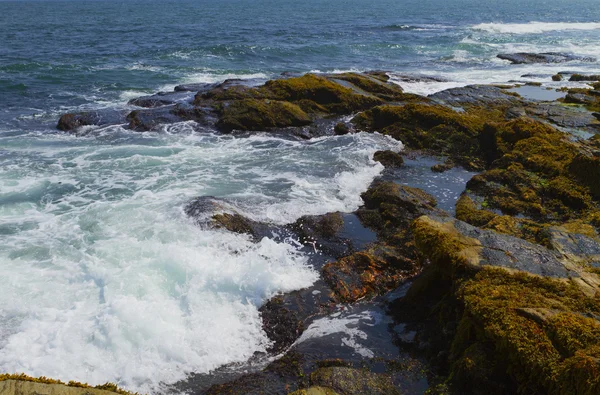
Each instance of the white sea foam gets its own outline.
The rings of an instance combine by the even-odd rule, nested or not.
[[[359,194],[383,168],[370,158],[377,149],[402,149],[399,143],[377,134],[361,134],[320,139],[304,142],[283,140],[266,134],[243,138],[192,133],[189,122],[166,126],[164,132],[140,134],[113,127],[105,134],[101,128],[67,145],[52,144],[54,139],[65,139],[60,135],[32,135],[20,149],[18,163],[0,169],[0,226],[3,236],[0,252],[3,274],[0,301],[0,371],[19,372],[98,384],[110,380],[136,391],[157,393],[160,383],[173,383],[191,372],[205,372],[227,363],[244,361],[268,345],[258,313],[259,304],[275,293],[306,287],[316,280],[317,274],[307,263],[307,258],[292,245],[264,239],[255,245],[247,237],[222,231],[199,228],[183,212],[182,207],[195,196],[212,195],[228,198],[236,209],[257,219],[286,223],[306,214],[320,214],[333,210],[351,211],[360,204]],[[16,146],[16,139],[5,143],[6,147]]]
[[[348,314],[336,313],[330,316],[315,320],[303,333],[296,343],[299,344],[315,338],[321,338],[335,334],[341,334],[341,345],[351,348],[355,353],[367,358],[373,358],[375,354],[373,351],[361,344],[361,342],[367,339],[367,333],[357,327],[358,325],[374,326],[380,323],[383,318],[381,314],[377,312],[368,310],[363,312],[355,314]]]
[[[554,23],[546,22],[538,22],[535,21],[527,23],[484,23],[473,26],[472,29],[493,33],[502,34],[536,34],[553,31],[586,30],[596,30],[600,29],[600,23],[595,23],[591,22],[585,23],[578,23],[558,22]]]

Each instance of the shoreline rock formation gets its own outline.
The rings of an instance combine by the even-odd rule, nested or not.
[[[510,86],[469,86],[440,92],[428,97],[405,93],[382,72],[298,76],[250,85],[232,81],[216,85],[181,87],[176,93],[156,95],[131,101],[145,108],[118,115],[110,121],[138,131],[153,130],[159,123],[192,120],[226,134],[265,131],[300,138],[359,132],[378,132],[403,142],[405,153],[381,152],[374,155],[388,170],[362,194],[364,205],[352,214],[333,213],[303,218],[282,227],[249,220],[219,199],[201,196],[185,209],[201,225],[244,234],[255,240],[279,234],[296,239],[307,252],[318,247],[323,254],[313,259],[323,278],[310,288],[274,297],[260,308],[265,331],[273,342],[269,355],[256,355],[256,362],[281,354],[277,360],[255,365],[248,374],[194,375],[174,388],[206,394],[362,394],[423,393],[490,393],[501,394],[524,393],[593,394],[600,392],[600,241],[600,141],[594,133],[600,129],[597,76],[571,76],[571,80],[590,82],[590,89],[569,89],[562,100],[527,100]],[[340,356],[337,349],[320,344],[318,352],[298,341],[313,324],[362,306],[382,310],[389,320],[371,327],[389,333],[397,355]],[[477,172],[458,199],[454,216],[437,207],[435,196],[400,182],[404,156],[440,156],[431,176],[458,166]],[[63,114],[57,128],[76,133],[80,126],[104,124],[108,114]],[[359,232],[371,232],[367,243],[357,241]],[[345,231],[351,221],[361,222],[351,233]],[[539,61],[539,57],[517,54],[526,61]],[[553,57],[543,61],[562,61],[558,54],[540,54]],[[581,138],[582,129],[592,137]]]

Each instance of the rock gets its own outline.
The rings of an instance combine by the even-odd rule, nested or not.
[[[294,104],[284,101],[249,99],[245,99],[240,101],[233,101],[229,103],[221,105],[219,109],[220,117],[216,127],[225,132],[229,132],[233,130],[244,130],[255,131],[278,127],[303,126],[307,125],[311,123],[311,119],[301,108]]]
[[[518,97],[506,93],[505,89],[499,87],[487,85],[472,85],[464,87],[447,89],[429,96],[433,100],[452,106],[493,106],[491,107],[523,105],[523,100]]]
[[[82,126],[86,126],[93,125],[100,126],[112,124],[118,124],[124,122],[124,116],[120,111],[108,110],[101,110],[97,111],[93,111],[77,113],[70,113],[62,115],[59,120],[57,126],[58,129],[64,131],[73,131]]]
[[[445,82],[449,82],[448,80],[441,77],[434,76],[420,75],[414,74],[416,75],[406,74],[394,74],[394,79],[395,79],[401,82],[414,83],[422,82],[426,83]]]
[[[502,54],[497,55],[498,58],[509,61],[514,64],[524,64],[547,63],[560,63],[572,61],[594,62],[595,58],[590,57],[573,55],[569,54],[549,52],[550,53],[524,53]]]
[[[564,79],[563,76],[564,75],[558,74],[554,75],[552,77],[553,82],[554,81],[562,81]]]
[[[376,75],[361,73],[345,73],[341,74],[337,74],[329,75],[329,78],[338,83],[351,89],[356,93],[367,96],[371,95],[386,101],[406,101],[414,98],[414,95],[405,94],[400,86],[394,83],[388,82],[388,79],[383,80],[381,75]]]
[[[522,75],[521,74],[521,78],[548,78],[553,76],[550,74],[543,74],[530,73]]]
[[[213,385],[205,391],[200,392],[207,395],[220,395],[224,394],[233,395],[253,395],[276,394],[285,394],[298,388],[304,381],[304,371],[303,367],[304,357],[300,354],[292,351],[287,353],[282,357],[272,362],[259,372],[245,374],[235,380],[222,384]],[[188,391],[197,391],[197,388],[189,388]]]
[[[399,153],[389,150],[383,151],[378,151],[374,153],[373,160],[379,162],[387,168],[396,168],[401,167],[404,163],[403,157]]]
[[[400,229],[408,227],[413,220],[419,216],[431,213],[436,213],[443,216],[443,211],[435,208],[437,203],[434,197],[419,189],[401,185],[391,182],[374,182],[365,193],[364,192],[361,196],[365,204],[356,212],[363,223],[368,226],[377,231],[378,235],[385,238],[394,235]]]
[[[325,387],[313,386],[306,389],[297,390],[292,393],[288,394],[289,395],[340,395],[332,389]]]
[[[149,131],[155,129],[158,125],[168,124],[191,120],[200,122],[205,118],[205,114],[202,109],[180,104],[173,106],[165,106],[156,108],[132,111],[126,118],[129,123],[128,127],[133,130],[140,131]]]
[[[442,313],[436,317],[424,318],[418,326],[417,342],[448,368],[453,388],[462,393],[481,393],[480,386],[486,383],[495,389],[492,394],[516,393],[518,388],[527,388],[535,393],[553,393],[564,388],[576,388],[575,392],[592,393],[600,390],[600,380],[598,356],[600,333],[600,300],[596,297],[600,282],[597,274],[589,272],[579,259],[573,259],[571,252],[580,251],[579,242],[563,244],[562,251],[549,250],[530,243],[491,231],[482,230],[449,218],[420,217],[413,225],[417,248],[431,264],[426,272],[414,282],[405,299],[399,301],[392,307],[398,317],[420,310],[428,311],[432,307]]]
[[[600,81],[600,75],[582,74],[574,74],[570,77],[569,81],[573,81],[577,82],[582,81]]]
[[[521,116],[526,114],[537,117],[542,120],[548,121],[562,127],[581,129],[583,129],[591,133],[596,132],[600,126],[597,123],[593,115],[585,111],[580,111],[558,104],[548,104],[542,103],[535,106],[530,106],[523,110]]]
[[[144,96],[130,100],[128,104],[134,105],[140,107],[148,108],[152,108],[159,107],[167,105],[173,105],[180,102],[184,102],[189,98],[189,94],[178,92],[172,93],[174,92],[160,92],[154,95]]]
[[[432,166],[431,169],[432,172],[438,173],[442,173],[449,170],[453,168],[453,165],[450,163],[440,163],[442,164],[437,164]]]
[[[570,103],[587,105],[591,105],[596,104],[598,100],[594,97],[586,94],[580,93],[569,93],[565,96],[564,101],[566,103]]]
[[[399,247],[392,243],[388,244],[380,242],[367,250],[355,253],[340,259],[335,262],[326,264],[322,270],[322,277],[333,291],[337,300],[344,303],[353,302],[363,298],[375,296],[396,288],[403,282],[417,275],[422,267],[415,261],[414,256],[407,258],[406,247]]]
[[[408,232],[410,223],[417,217],[426,213],[446,214],[442,211],[435,208],[436,202],[434,198],[421,190],[388,182],[375,182],[362,196],[365,205],[356,212],[364,225],[376,231],[380,240],[363,251],[357,252],[325,265],[322,270],[322,277],[333,291],[337,301],[350,302],[384,293],[399,286],[403,282],[419,273],[421,269],[412,240],[412,233]]]
[[[338,212],[317,216],[304,216],[299,219],[289,227],[296,232],[302,242],[308,241],[310,242],[325,238],[333,238],[342,228],[344,224],[344,220],[342,214]]]
[[[311,374],[311,384],[313,385],[331,388],[335,391],[347,395],[361,395],[365,394],[376,395],[400,395],[401,393],[394,385],[389,375],[373,373],[367,370],[344,367],[326,367],[317,370]]]
[[[486,121],[491,118],[492,114],[481,114],[479,109],[472,109],[472,111],[458,112],[441,105],[415,104],[411,103],[401,106],[383,105],[374,108],[357,115],[352,121],[358,130],[371,131],[376,131],[399,140],[409,148],[417,150],[428,150],[434,155],[447,155],[454,162],[471,169],[481,169],[484,165],[481,158],[480,135],[485,128]]]
[[[117,393],[124,395],[134,395],[117,387],[115,384],[109,383],[93,387],[83,383],[71,381],[67,384],[57,380],[49,379],[45,377],[35,378],[22,374],[0,374],[0,394],[5,395],[37,395],[41,394],[48,395],[113,395]]]
[[[263,328],[272,343],[268,351],[273,354],[279,354],[290,346],[295,342],[305,329],[302,321],[297,312],[290,309],[284,304],[284,300],[280,297],[274,297],[262,306],[259,311],[263,322]]]
[[[215,87],[219,84],[203,83],[193,83],[191,84],[184,84],[175,86],[174,91],[177,92],[204,92],[209,90]]]
[[[484,266],[500,267],[510,270],[517,270],[547,277],[567,278],[572,277],[579,277],[579,269],[567,261],[563,261],[560,255],[543,247],[512,236],[501,234],[493,231],[481,229],[460,221],[447,217],[424,216],[416,220],[413,227],[417,248],[433,261],[438,262],[451,262],[466,269],[479,270]]]
[[[350,133],[350,129],[348,125],[347,124],[342,122],[339,122],[335,125],[334,130],[334,134],[337,135],[345,135],[349,133]]]

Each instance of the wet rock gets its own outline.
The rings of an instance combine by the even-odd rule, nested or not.
[[[579,277],[578,270],[568,262],[564,262],[560,255],[543,247],[515,237],[481,229],[448,217],[425,216],[418,219],[413,225],[416,244],[419,250],[425,252],[427,257],[435,260],[456,262],[466,268],[477,270],[484,266],[500,267],[512,270],[519,270],[542,276],[563,278],[574,277]]]
[[[419,189],[397,184],[392,182],[374,182],[365,193],[364,192],[361,196],[365,204],[356,212],[363,223],[376,231],[380,237],[386,238],[395,235],[398,230],[407,228],[414,219],[422,215],[433,213],[443,215],[443,211],[436,208],[437,203],[434,197]]]
[[[154,95],[144,96],[130,100],[128,104],[134,105],[140,107],[148,108],[152,108],[159,107],[167,105],[172,105],[190,98],[188,94],[177,92],[179,93],[165,92],[160,92]]]
[[[350,128],[347,124],[342,122],[339,122],[335,125],[334,130],[334,134],[337,135],[345,135],[350,133]]]
[[[174,106],[169,106],[140,110],[135,110],[128,114],[126,119],[129,123],[128,128],[138,131],[149,131],[154,129],[158,126],[164,124],[170,124],[178,122],[192,120],[201,122],[205,116],[205,112],[201,109],[182,104],[178,104]]]
[[[539,104],[539,105],[527,107],[520,114],[521,116],[528,114],[553,123],[562,127],[582,129],[594,133],[600,127],[593,115],[585,111],[580,111],[562,105],[554,104]],[[564,101],[570,100],[569,98]]]
[[[39,378],[30,377],[24,374],[0,374],[0,394],[5,395],[35,395],[39,394],[56,395],[113,395],[117,393],[125,395],[130,395],[130,393],[119,388],[115,384],[109,383],[92,387],[87,384],[71,381],[68,383],[64,383],[59,380],[50,379],[43,376]]]
[[[297,312],[287,307],[281,297],[275,297],[271,299],[260,308],[261,317],[263,322],[263,328],[272,343],[268,351],[273,354],[277,354],[288,348],[301,334],[305,329],[302,321]]]
[[[417,217],[426,213],[446,214],[442,211],[435,208],[436,203],[433,197],[419,189],[399,185],[392,182],[375,182],[362,196],[365,205],[356,212],[364,225],[376,231],[380,240],[363,251],[357,252],[325,265],[322,270],[322,276],[334,293],[336,299],[345,302],[355,301],[362,298],[375,296],[397,287],[403,282],[419,273],[421,269],[412,240],[412,234],[409,230],[410,223]]]
[[[288,395],[341,395],[332,389],[325,387],[313,386],[306,389],[302,389],[293,392]]]
[[[304,126],[311,123],[311,119],[301,108],[294,104],[284,101],[249,99],[245,99],[240,101],[233,101],[229,103],[221,105],[219,109],[220,117],[217,126],[221,130],[227,132],[234,130],[244,130],[255,131],[264,130],[277,127]]]
[[[374,153],[373,160],[379,162],[387,168],[396,168],[401,167],[404,163],[403,157],[399,153],[389,150],[383,151],[378,151]]]
[[[587,94],[581,93],[570,92],[565,96],[564,101],[566,103],[570,103],[588,105],[592,105],[597,103],[597,99],[594,97]]]
[[[184,84],[175,86],[174,91],[177,92],[204,92],[209,90],[215,87],[219,84],[203,83],[193,83],[191,84]]]
[[[441,77],[423,75],[411,74],[394,74],[394,79],[395,79],[401,82],[414,83],[422,82],[426,83],[445,82],[449,82],[448,80]]]
[[[112,124],[118,124],[124,121],[124,117],[121,112],[112,110],[104,110],[100,111],[93,111],[77,113],[70,113],[62,115],[59,120],[57,126],[58,129],[64,131],[72,131],[82,126],[86,126],[93,125],[100,126]]]
[[[399,318],[435,307],[441,314],[437,317],[430,316],[414,326],[419,330],[416,341],[447,368],[453,388],[463,393],[478,393],[478,385],[493,383],[497,394],[513,393],[524,386],[537,393],[550,393],[575,383],[579,391],[591,393],[600,388],[596,359],[600,329],[600,301],[595,297],[600,283],[597,275],[589,272],[573,254],[580,250],[580,239],[561,244],[561,250],[551,250],[504,235],[479,229],[449,218],[421,217],[413,225],[417,247],[431,264],[426,273],[414,282],[405,299],[398,301],[393,308]],[[581,362],[585,360],[594,360],[590,365]]]
[[[394,385],[389,375],[373,373],[367,370],[344,367],[329,367],[319,369],[312,373],[310,378],[312,385],[320,386],[330,388],[342,394],[349,395],[361,395],[366,394],[379,395],[400,395],[401,393]]]
[[[437,164],[432,166],[431,169],[432,172],[438,173],[442,173],[449,170],[453,168],[453,164],[449,163],[440,163],[442,164]]]
[[[220,395],[224,394],[233,395],[253,395],[276,394],[286,394],[297,389],[304,382],[303,359],[303,355],[296,353],[292,351],[280,358],[272,362],[260,372],[246,374],[228,383],[213,385],[204,392],[207,395]]]
[[[342,214],[338,212],[317,216],[304,216],[298,219],[295,223],[291,225],[291,229],[297,232],[301,240],[308,240],[312,241],[324,238],[333,238],[341,230],[344,224],[344,220]]]
[[[367,250],[355,253],[331,263],[325,265],[322,270],[322,277],[335,293],[336,300],[347,303],[356,301],[363,298],[375,296],[396,288],[403,282],[413,277],[420,272],[421,268],[415,261],[413,257],[408,257],[407,246],[399,247],[394,244],[387,244],[379,242]]]
[[[514,64],[524,64],[547,63],[560,63],[572,61],[594,62],[595,58],[562,53],[548,52],[550,53],[523,53],[501,54],[497,55],[498,58],[509,61]]]
[[[555,74],[557,75],[553,75],[552,78],[553,81],[562,81],[564,79],[563,75],[559,74]]]
[[[548,78],[552,76],[551,74],[541,74],[529,73],[527,74],[521,75],[521,78]]]
[[[406,101],[414,98],[417,96],[405,94],[400,86],[394,83],[388,82],[389,78],[384,80],[382,75],[375,74],[377,75],[362,73],[344,73],[342,74],[338,74],[330,75],[329,78],[338,83],[351,89],[356,93],[364,95],[371,95],[386,101]]]
[[[487,85],[472,85],[464,87],[448,89],[429,96],[430,98],[451,106],[489,106],[493,107],[522,105],[523,100],[507,93],[503,88]]]
[[[573,81],[577,82],[584,81],[600,81],[600,75],[584,74],[574,74],[570,77],[569,81]]]

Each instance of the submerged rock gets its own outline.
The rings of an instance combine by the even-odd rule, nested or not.
[[[58,129],[64,131],[74,131],[82,126],[88,126],[92,125],[99,126],[121,123],[125,121],[122,112],[113,110],[100,110],[96,111],[92,111],[76,113],[70,113],[62,115],[59,120],[57,126]]]
[[[509,61],[514,64],[524,64],[547,63],[560,63],[572,61],[594,62],[596,58],[562,53],[550,52],[548,53],[523,53],[501,54],[497,55],[498,58]]]
[[[167,105],[172,105],[181,102],[185,102],[189,98],[189,94],[178,92],[160,92],[153,95],[138,97],[140,98],[135,98],[129,101],[129,104],[134,105],[140,107],[148,108],[152,108],[159,107]]]

